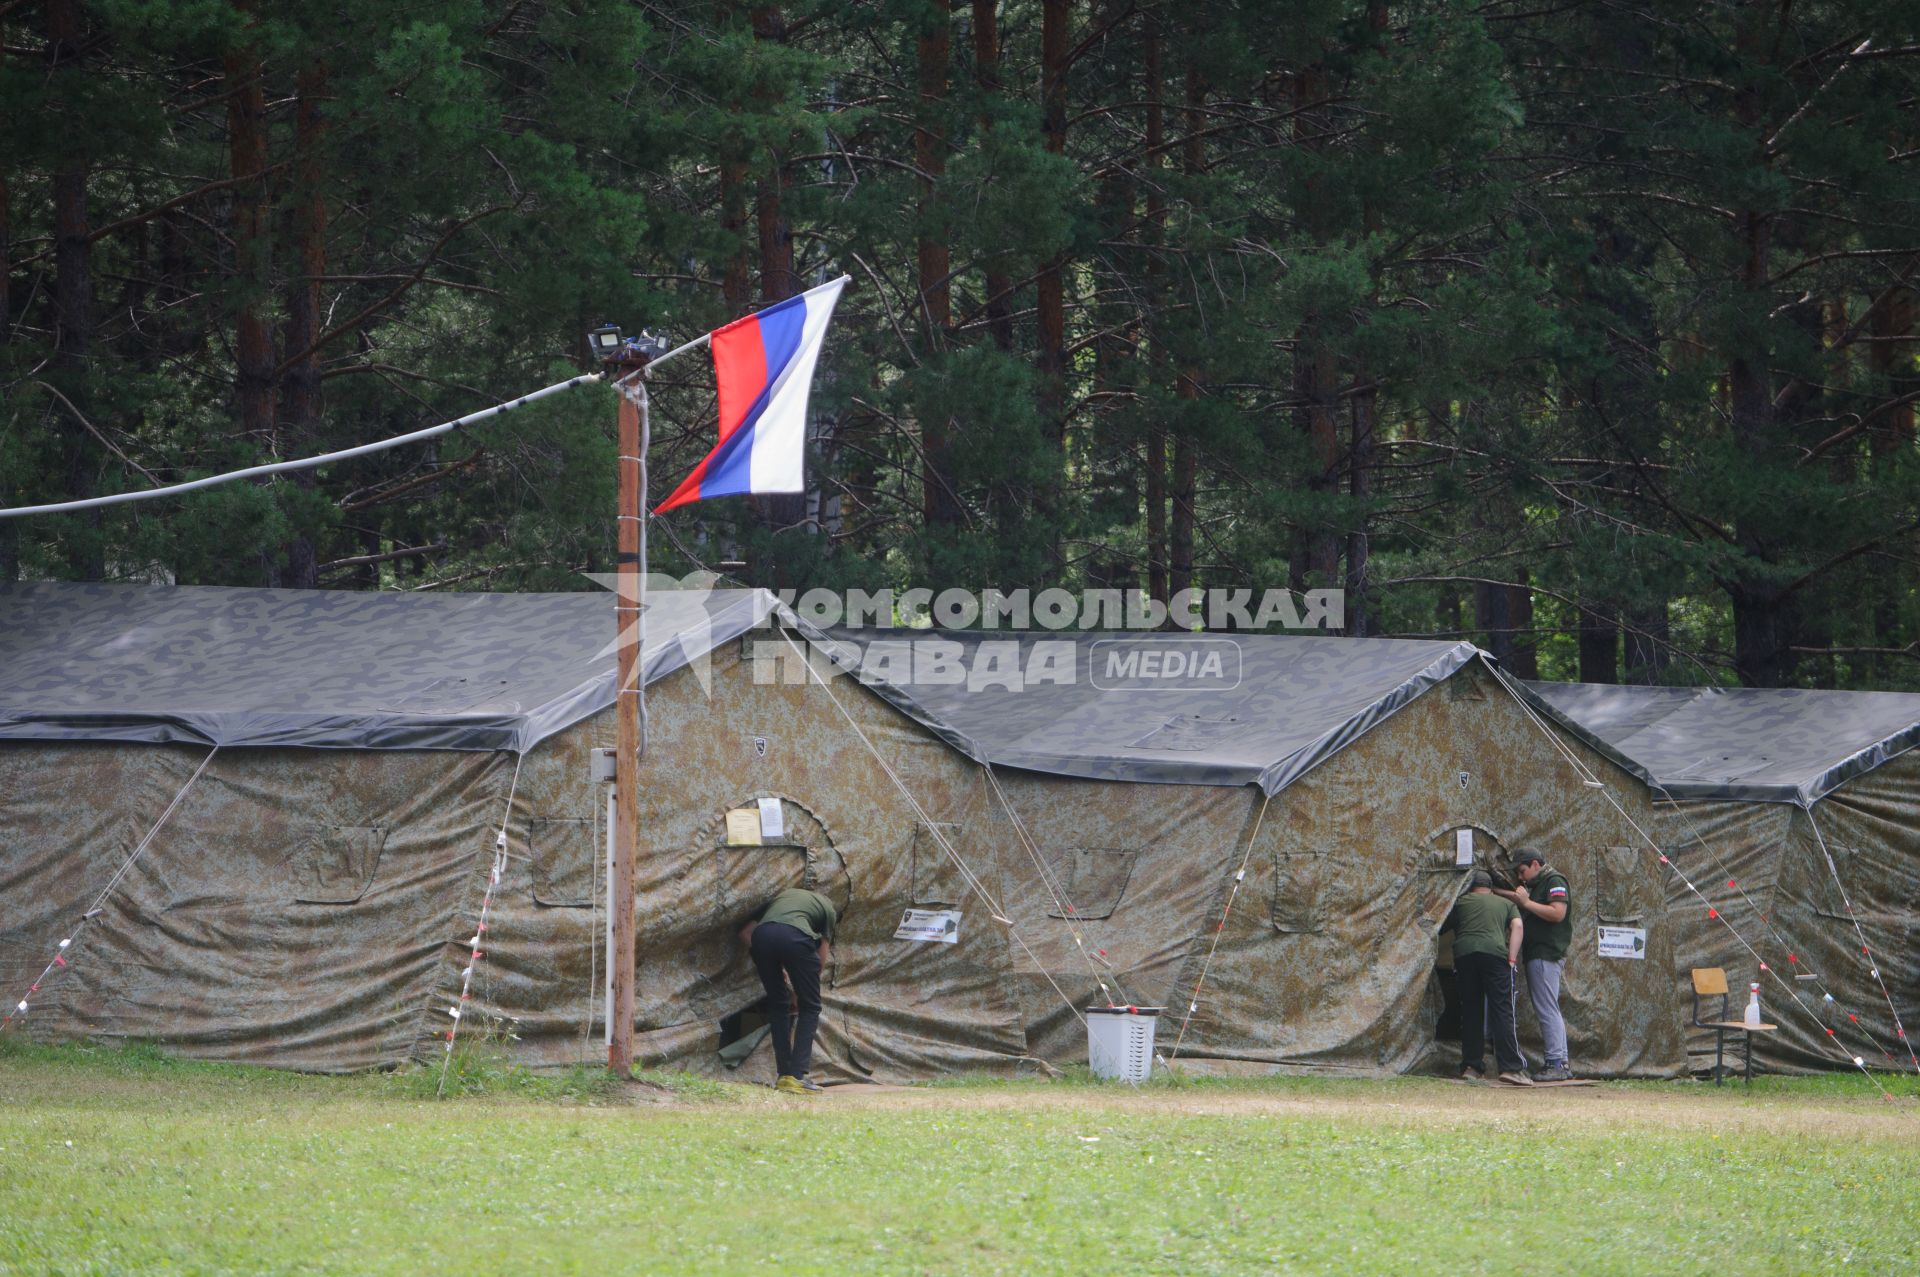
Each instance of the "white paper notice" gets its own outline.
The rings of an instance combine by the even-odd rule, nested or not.
[[[781,799],[770,797],[758,798],[762,840],[767,841],[777,841],[785,837]]]
[[[894,934],[895,939],[936,942],[950,944],[957,943],[957,932],[961,914],[958,910],[937,911],[909,909],[904,914],[901,924]]]
[[[1618,958],[1644,960],[1647,934],[1644,928],[1600,926],[1598,930],[1598,956],[1606,958]]]
[[[1471,866],[1475,860],[1473,830],[1469,828],[1456,829],[1456,866]]]

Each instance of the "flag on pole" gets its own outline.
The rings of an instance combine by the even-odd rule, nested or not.
[[[829,319],[848,277],[844,276],[714,330],[709,337],[719,396],[718,444],[654,512],[659,514],[690,502],[728,495],[803,492],[806,417],[811,381]]]

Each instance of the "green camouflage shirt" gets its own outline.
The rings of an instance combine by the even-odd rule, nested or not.
[[[778,894],[768,906],[760,918],[761,923],[782,923],[794,927],[817,940],[831,940],[837,920],[836,912],[832,904],[819,893],[800,888],[789,888]]]
[[[1458,900],[1441,929],[1454,932],[1453,951],[1456,958],[1473,954],[1484,954],[1505,959],[1508,952],[1508,933],[1511,922],[1520,916],[1518,907],[1508,900],[1490,893],[1469,892]]]

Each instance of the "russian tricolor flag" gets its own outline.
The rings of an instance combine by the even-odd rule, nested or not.
[[[659,514],[690,502],[728,495],[803,492],[806,417],[811,381],[829,320],[848,276],[842,277],[712,331],[709,341],[719,390],[719,443],[653,513]]]

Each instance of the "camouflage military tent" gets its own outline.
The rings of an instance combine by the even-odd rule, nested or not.
[[[447,1027],[503,820],[510,839],[466,1031],[514,1030],[518,1058],[548,1064],[602,1058],[602,787],[591,779],[590,750],[612,745],[613,613],[609,595],[449,595],[32,584],[0,588],[0,986],[19,997],[66,936],[78,936],[17,1027],[42,1038],[153,1039],[180,1053],[327,1071],[386,1066],[433,1053]],[[761,625],[777,607],[764,592],[656,593],[645,638],[653,739],[643,771],[637,1026],[643,1060],[713,1068],[722,1023],[760,997],[731,932],[781,885],[806,880],[834,897],[844,912],[822,1037],[822,1071],[896,1079],[952,1070],[1010,1068],[1027,1053],[1020,1012],[1005,989],[1007,935],[977,916],[951,946],[893,939],[917,879],[938,879],[924,821],[958,824],[981,790],[980,768],[875,697],[848,685],[834,705],[817,686],[757,679],[752,644],[787,642]],[[773,799],[784,828],[761,847],[728,847],[725,814]],[[864,732],[919,800],[909,805],[861,739]],[[130,854],[176,800],[171,816],[138,858]]]
[[[1456,1051],[1435,1041],[1444,1002],[1436,930],[1468,876],[1458,861],[1464,833],[1476,864],[1505,870],[1511,849],[1538,846],[1569,876],[1578,903],[1564,999],[1576,1066],[1599,1075],[1670,1075],[1683,1065],[1679,1016],[1670,985],[1672,946],[1654,851],[1637,843],[1616,810],[1582,784],[1554,740],[1608,780],[1627,811],[1644,824],[1648,800],[1602,748],[1592,748],[1528,712],[1468,643],[1284,636],[1213,638],[841,630],[835,658],[958,749],[993,764],[1001,792],[984,811],[1007,912],[1030,947],[1013,951],[1031,1049],[1049,1059],[1075,1058],[1085,1042],[1056,985],[1079,1004],[1101,1002],[1103,982],[1120,1001],[1168,1006],[1159,1046],[1170,1055],[1196,987],[1200,1004],[1178,1047],[1182,1063],[1216,1071],[1408,1071],[1452,1066]],[[1622,959],[1598,956],[1596,923],[1610,920],[1642,930],[1645,949]],[[1220,679],[1190,676],[1210,644],[1227,655]],[[921,662],[886,652],[910,640],[923,644]]]
[[[1913,1058],[1898,1032],[1920,1028],[1920,706],[1920,695],[1777,689],[1662,688],[1536,683],[1530,689],[1579,727],[1617,750],[1657,799],[1655,831],[1671,861],[1708,897],[1705,905],[1675,876],[1668,900],[1675,917],[1702,916],[1712,906],[1728,924],[1676,927],[1680,979],[1693,967],[1722,966],[1736,983],[1759,979],[1762,958],[1791,984],[1763,983],[1763,1004],[1781,1032],[1760,1039],[1755,1058],[1778,1070],[1848,1067],[1847,1056],[1913,1068]],[[1689,1043],[1696,1064],[1711,1062],[1711,1034],[1696,1033]]]

